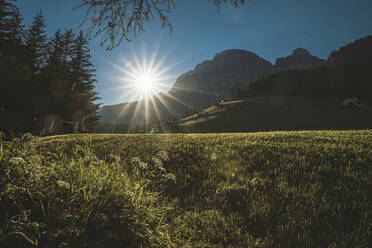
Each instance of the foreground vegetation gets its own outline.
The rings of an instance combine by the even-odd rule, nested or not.
[[[20,139],[3,142],[0,151],[0,247],[246,247],[372,247],[372,131],[308,131],[304,132],[275,132],[248,134],[162,135],[71,135],[37,138],[27,135]]]

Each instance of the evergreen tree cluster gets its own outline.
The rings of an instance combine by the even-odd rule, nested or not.
[[[37,12],[31,25],[26,28],[22,23],[22,18],[15,0],[0,0],[0,131],[19,133],[31,132],[38,135],[80,132],[91,132],[98,121],[97,111],[100,105],[93,103],[99,99],[94,89],[96,81],[94,68],[90,61],[91,57],[87,41],[83,32],[75,33],[71,30],[57,30],[53,37],[48,37],[45,30],[46,26],[42,11]]]

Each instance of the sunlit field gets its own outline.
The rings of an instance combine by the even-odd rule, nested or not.
[[[248,134],[96,135],[69,135],[38,138],[26,135],[21,139],[2,142],[0,157],[0,185],[2,190],[0,196],[0,222],[5,224],[0,228],[0,247],[238,247],[372,247],[372,131],[307,131],[303,132],[275,132]]]

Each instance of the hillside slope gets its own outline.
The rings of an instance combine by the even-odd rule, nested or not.
[[[217,132],[221,133],[226,132],[246,132],[263,131],[286,130],[328,130],[365,129],[372,128],[372,107],[363,108],[343,107],[341,102],[334,99],[313,99],[298,97],[276,97],[260,97],[242,100],[221,103],[212,107],[206,109],[198,113],[182,119],[176,122],[179,128],[183,132],[200,133]]]

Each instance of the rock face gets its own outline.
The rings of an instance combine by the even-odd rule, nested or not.
[[[196,66],[194,70],[183,74],[178,78],[169,93],[184,103],[190,104],[195,108],[200,109],[211,106],[220,100],[229,98],[232,87],[239,85],[242,85],[263,75],[267,74],[271,74],[275,72],[275,67],[268,61],[261,58],[254,53],[243,50],[236,49],[232,49],[221,52],[215,55],[213,59],[204,61]]]
[[[278,58],[275,63],[275,66],[278,71],[301,69],[309,68],[318,66],[325,62],[325,60],[319,58],[319,57],[311,55],[311,53],[305,49],[301,48],[296,48],[292,53],[292,54],[286,57]]]

